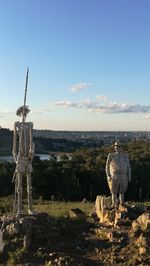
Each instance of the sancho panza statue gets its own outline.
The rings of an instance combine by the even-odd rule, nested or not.
[[[123,151],[122,146],[119,142],[115,142],[114,146],[115,152],[108,155],[106,165],[106,174],[109,188],[111,192],[112,196],[112,207],[117,207],[119,202],[120,202],[120,204],[124,205],[124,193],[126,192],[128,184],[128,182],[131,182],[131,169],[128,154]],[[119,201],[118,198],[117,193],[118,195],[119,193]]]
[[[33,132],[33,123],[31,122],[26,122],[25,120],[27,116],[27,115],[30,111],[28,107],[25,103],[26,103],[26,95],[27,89],[28,75],[28,71],[27,69],[26,84],[25,94],[24,101],[24,105],[18,108],[15,114],[21,117],[22,117],[22,121],[20,123],[19,121],[15,122],[14,126],[13,147],[13,156],[16,163],[16,167],[14,175],[15,183],[15,200],[14,205],[17,212],[17,215],[21,215],[22,211],[22,184],[24,175],[27,179],[27,186],[28,208],[28,213],[32,215],[32,189],[31,178],[31,174],[33,170],[32,165],[32,161],[34,153]],[[18,140],[18,146],[17,143],[17,138]]]

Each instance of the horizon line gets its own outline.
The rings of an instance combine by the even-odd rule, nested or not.
[[[150,132],[150,130],[68,130],[62,129],[58,130],[52,129],[38,129],[34,128],[33,130],[35,130],[42,131],[42,130],[46,131],[50,131],[63,132]],[[13,131],[13,129],[2,127],[0,125],[0,129],[6,129],[12,131]]]

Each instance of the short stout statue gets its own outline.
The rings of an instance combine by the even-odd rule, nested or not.
[[[118,208],[118,204],[124,205],[124,193],[126,192],[128,184],[128,182],[131,182],[131,169],[128,154],[123,151],[123,147],[122,146],[119,142],[115,142],[114,146],[115,152],[113,153],[108,154],[106,165],[106,174],[109,188],[111,193],[112,199],[112,207],[116,208],[117,206]],[[119,194],[119,199],[118,197]]]

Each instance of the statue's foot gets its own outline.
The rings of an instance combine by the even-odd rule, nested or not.
[[[125,202],[120,202],[120,205],[124,207],[128,206],[126,205]]]
[[[28,214],[33,215],[31,214],[35,214],[36,213],[32,210],[28,210]]]
[[[127,204],[123,203],[120,203],[120,208],[124,209],[124,210],[128,208]]]
[[[111,208],[112,209],[118,209],[118,205],[113,205],[112,203]]]
[[[17,211],[16,216],[16,217],[20,217],[22,215],[22,211]]]

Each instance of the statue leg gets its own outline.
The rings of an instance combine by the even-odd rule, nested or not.
[[[118,196],[117,196],[119,184],[118,180],[112,180],[111,184],[111,188],[112,200],[112,207],[117,208],[118,206]]]
[[[119,195],[119,200],[121,205],[124,205],[125,201],[124,203],[124,194],[126,191],[128,183],[127,177],[123,175],[122,174],[120,182]]]
[[[115,207],[115,209],[118,205],[118,198],[116,193],[112,193],[112,207]]]
[[[22,212],[22,175],[23,174],[19,173],[17,175],[17,187],[18,201],[17,211],[17,215],[20,215]]]
[[[119,194],[119,200],[121,205],[125,204],[124,203],[124,194]]]
[[[27,176],[27,190],[28,204],[28,213],[30,214],[34,213],[32,211],[32,188],[31,177],[31,173],[28,173]]]

